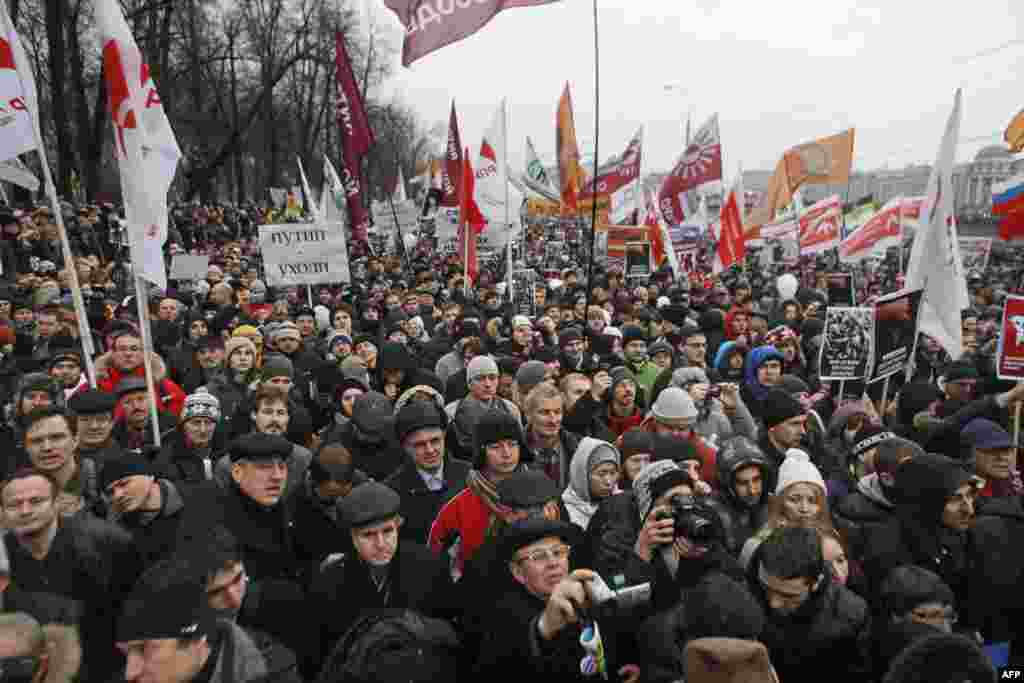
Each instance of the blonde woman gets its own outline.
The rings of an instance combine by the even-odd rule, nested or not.
[[[815,528],[826,533],[835,532],[828,506],[825,481],[817,467],[811,462],[808,454],[799,449],[791,448],[786,453],[786,457],[779,469],[775,494],[768,502],[766,522],[762,528],[744,544],[740,554],[740,562],[745,568],[759,545],[773,530],[783,527],[798,527]]]

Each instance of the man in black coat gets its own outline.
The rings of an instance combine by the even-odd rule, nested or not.
[[[432,523],[443,506],[465,488],[466,478],[471,468],[469,463],[449,457],[445,449],[445,430],[448,418],[431,402],[412,401],[401,408],[395,418],[394,430],[398,441],[406,455],[406,461],[384,483],[400,494],[404,521],[399,536],[409,542],[426,545]]]
[[[1019,587],[1024,579],[1024,559],[1020,551],[1024,538],[1024,508],[1019,497],[990,499],[982,508],[970,532],[971,564],[969,587],[971,619],[988,643],[1011,641],[1009,667],[1018,668],[1024,665],[1024,604]]]
[[[289,462],[294,446],[281,435],[254,433],[237,438],[229,449],[231,479],[225,487],[214,481],[202,483],[186,496],[185,518],[182,523],[182,542],[201,542],[216,525],[221,525],[233,534],[241,547],[247,572],[254,581],[274,581],[275,590],[294,596],[301,596],[306,568],[300,560],[294,535],[293,511],[286,496]]]
[[[314,580],[309,596],[310,631],[305,662],[307,674],[318,671],[323,660],[356,619],[368,611],[385,608],[411,609],[429,616],[452,616],[454,603],[452,585],[446,564],[424,546],[400,541],[399,530],[402,525],[401,498],[391,488],[376,482],[368,482],[354,489],[341,503],[342,521],[349,534],[350,548],[345,552],[328,556]]]
[[[779,528],[767,537],[752,557],[748,569],[749,587],[766,611],[767,619],[760,640],[765,644],[780,680],[802,680],[809,671],[829,671],[831,680],[857,682],[870,678],[870,617],[868,607],[864,600],[844,587],[833,582],[831,572],[824,560],[819,532],[811,528]]]
[[[397,470],[404,461],[404,454],[395,437],[393,407],[391,401],[380,392],[370,391],[357,398],[352,408],[352,419],[344,424],[331,429],[324,441],[340,440],[353,455],[355,466],[377,481],[383,481]]]
[[[128,456],[107,462],[100,475],[100,489],[109,496],[110,504],[108,519],[116,523],[128,532],[139,550],[143,567],[149,567],[173,552],[177,540],[184,502],[175,485],[166,479],[158,479],[151,464],[137,456]]]

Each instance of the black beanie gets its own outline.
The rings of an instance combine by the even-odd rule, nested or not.
[[[491,408],[478,421],[474,429],[474,465],[481,468],[485,463],[484,450],[486,446],[503,440],[514,440],[522,444],[522,431],[515,417],[509,413],[499,409]]]
[[[153,476],[153,470],[148,462],[138,457],[121,457],[106,462],[101,470],[100,481],[101,491],[105,491],[109,485],[121,479],[136,475]]]
[[[216,628],[216,615],[206,602],[206,594],[200,585],[188,582],[160,590],[136,589],[123,604],[117,624],[116,641],[121,642],[158,639],[195,639],[213,633]]]
[[[757,601],[746,586],[719,572],[710,572],[694,587],[685,593],[683,603],[687,606],[683,612],[683,626],[687,639],[708,638],[734,638],[758,641],[764,628],[765,616]]]
[[[781,389],[773,388],[766,393],[762,399],[762,415],[766,428],[770,429],[775,426],[790,419],[804,414],[805,410],[801,404],[787,392]]]
[[[397,438],[400,444],[404,441],[406,437],[421,429],[433,428],[445,430],[445,417],[433,402],[419,401],[411,401],[400,409],[394,419],[394,427]]]

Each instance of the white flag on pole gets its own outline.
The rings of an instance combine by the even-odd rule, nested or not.
[[[506,102],[502,100],[495,114],[490,127],[484,134],[475,168],[475,198],[480,209],[487,219],[490,225],[504,225],[506,217],[506,206],[507,161],[505,157],[507,146],[504,137],[505,132]]]
[[[299,169],[303,192],[310,209],[312,216],[314,222],[319,223],[323,222],[323,218],[321,210],[310,188],[301,159],[302,158],[297,156],[297,160]]]
[[[397,203],[407,201],[408,197],[407,195],[404,176],[401,166],[399,164],[398,169],[398,176],[395,191],[393,197],[393,201]]]
[[[929,180],[919,228],[916,233],[906,273],[905,290],[924,289],[920,315],[919,331],[934,337],[955,361],[962,355],[961,311],[970,304],[960,254],[955,220],[954,193],[952,174],[962,115],[961,106],[961,91],[957,90],[954,103]]]
[[[95,0],[95,15],[101,38],[104,73],[113,128],[115,157],[118,161],[132,262],[136,275],[162,288],[166,288],[166,272],[162,248],[167,238],[167,194],[174,177],[181,152],[164,110],[152,78],[116,0]]]
[[[38,97],[30,64],[8,12],[5,2],[0,13],[0,90],[0,100],[3,110],[0,120],[0,160],[6,160],[38,148],[41,137],[38,116]]]

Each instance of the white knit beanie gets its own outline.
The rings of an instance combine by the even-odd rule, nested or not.
[[[668,422],[696,418],[698,414],[694,402],[687,392],[678,387],[668,387],[661,392],[651,408],[651,415],[659,421]]]
[[[786,451],[786,457],[779,469],[777,486],[774,494],[779,495],[789,486],[796,483],[810,483],[820,488],[823,493],[827,493],[826,484],[818,468],[812,463],[808,454],[801,449],[791,448]]]

